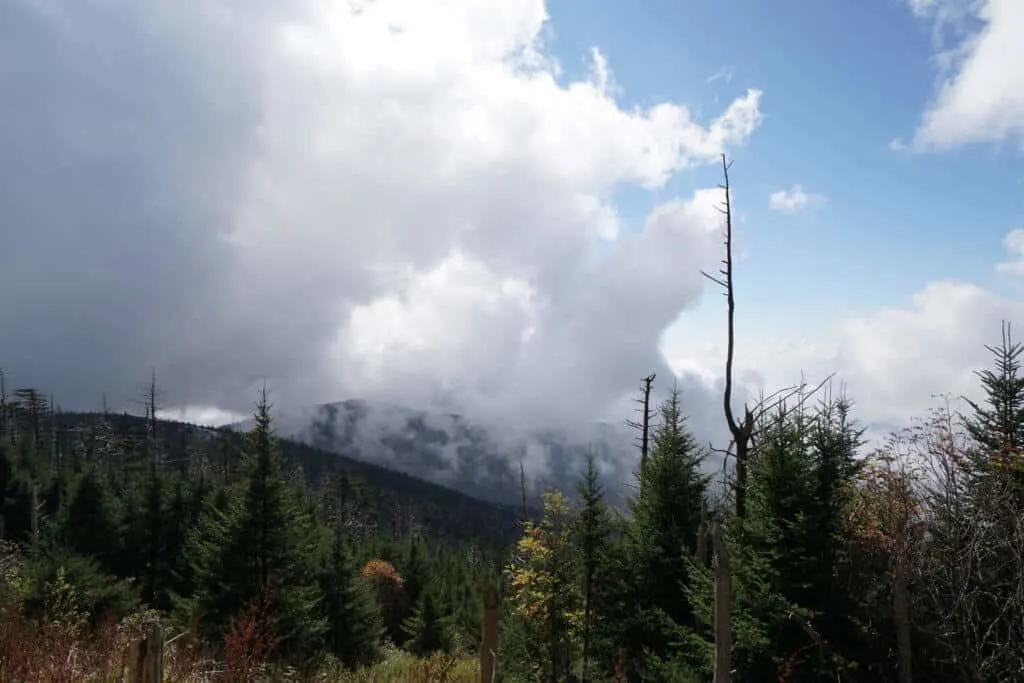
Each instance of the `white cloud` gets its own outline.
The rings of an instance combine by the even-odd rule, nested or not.
[[[914,148],[920,150],[942,150],[965,144],[1016,140],[1024,146],[1024,40],[1024,4],[1018,0],[908,0],[914,13],[935,23],[938,38],[945,46],[935,55],[941,76],[934,98],[923,115],[914,138]]]
[[[772,210],[789,213],[796,213],[807,209],[819,207],[825,203],[826,199],[823,195],[806,192],[801,185],[797,184],[788,189],[774,192],[769,196],[769,205]]]
[[[1002,262],[996,265],[997,271],[1001,273],[1006,273],[1014,275],[1024,275],[1024,229],[1016,229],[1009,232],[1004,239],[1004,246],[1012,260]]]
[[[217,427],[237,423],[248,418],[248,414],[223,410],[212,406],[187,406],[185,407],[176,407],[158,411],[158,416],[162,419],[183,422],[202,426]]]
[[[901,304],[841,317],[812,339],[778,337],[753,330],[738,339],[737,368],[748,390],[756,394],[760,387],[768,392],[800,382],[802,372],[810,384],[821,380],[834,372],[856,402],[856,417],[866,423],[885,430],[907,424],[935,404],[935,396],[943,394],[978,396],[977,369],[989,366],[991,358],[984,346],[998,340],[1001,321],[1024,322],[1024,301],[1001,297],[970,282],[936,281],[927,284]],[[703,370],[711,376],[720,376],[724,349],[719,341],[696,343],[682,330],[666,336],[665,353],[673,367]],[[885,434],[874,432],[874,439],[884,438]],[[1015,337],[1022,339],[1019,327]]]
[[[710,76],[706,78],[705,83],[711,84],[717,81],[722,81],[727,84],[732,82],[733,77],[733,72],[730,66],[722,66],[721,68]]]
[[[0,252],[0,289],[9,291],[46,268],[52,284],[16,301],[0,300],[4,362],[26,382],[54,389],[65,405],[88,404],[100,390],[127,397],[154,364],[168,401],[245,411],[264,378],[282,405],[334,399],[359,392],[424,397],[458,389],[464,402],[556,415],[597,416],[661,361],[657,345],[661,330],[702,293],[698,269],[716,257],[718,220],[709,190],[653,210],[641,235],[619,236],[613,193],[620,184],[658,189],[683,169],[717,160],[724,148],[743,144],[761,122],[759,90],[748,90],[708,122],[698,122],[682,104],[665,102],[641,111],[618,106],[611,68],[597,50],[592,71],[584,80],[562,83],[543,41],[548,13],[542,0],[339,3],[320,0],[124,3],[46,3],[16,2],[0,27],[0,57],[8,64],[33,59],[33,69],[0,72],[0,86],[19,107],[0,111],[0,175],[18,180],[0,189],[11,223],[24,226]]]

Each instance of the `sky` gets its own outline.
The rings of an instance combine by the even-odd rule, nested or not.
[[[135,405],[154,370],[169,414],[209,423],[248,411],[263,381],[280,407],[356,397],[437,406],[532,424],[622,419],[641,378],[654,370],[665,388],[674,372],[693,422],[718,421],[724,338],[724,300],[699,274],[721,256],[721,153],[729,156],[737,225],[738,368],[747,395],[837,373],[867,425],[901,425],[933,404],[935,393],[971,394],[1003,320],[1024,321],[1024,4],[1017,0],[874,0],[870,2],[607,0],[151,0],[5,0],[0,11],[0,362],[13,385],[41,387],[67,408]]]

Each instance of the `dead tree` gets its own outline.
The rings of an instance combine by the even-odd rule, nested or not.
[[[737,516],[742,519],[745,515],[746,503],[747,465],[752,442],[755,420],[754,412],[745,404],[743,418],[737,420],[732,408],[734,353],[735,355],[735,298],[733,272],[733,242],[731,201],[729,175],[731,164],[722,153],[723,182],[720,186],[724,192],[725,199],[719,210],[725,217],[725,230],[724,239],[725,253],[718,276],[701,271],[705,277],[722,287],[727,301],[727,343],[723,400],[723,407],[726,420],[730,432],[735,458],[735,502]]]
[[[7,427],[8,415],[7,396],[4,370],[0,367],[0,438],[6,438],[8,433]]]
[[[499,645],[498,637],[499,625],[499,592],[494,586],[488,586],[484,595],[484,608],[481,643],[479,655],[480,663],[481,683],[493,683],[496,679],[496,655]]]
[[[650,395],[655,375],[653,373],[642,380],[642,397],[634,400],[641,406],[638,410],[641,414],[641,420],[627,420],[626,425],[640,432],[639,441],[641,452],[640,468],[641,480],[643,482],[643,473],[647,466],[649,447],[649,430],[651,414],[650,407]]]
[[[526,485],[525,469],[522,461],[520,461],[520,481],[521,493],[522,515],[522,522],[524,529],[529,520]]]
[[[731,621],[731,610],[732,596],[731,573],[728,551],[722,525],[716,521],[712,526],[712,536],[715,558],[714,581],[714,630],[715,660],[714,683],[729,683],[731,676],[731,652],[732,644]]]

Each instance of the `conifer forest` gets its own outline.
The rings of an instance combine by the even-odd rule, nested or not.
[[[400,473],[331,454],[275,435],[274,408],[266,389],[257,398],[251,428],[245,433],[162,420],[158,377],[150,382],[140,415],[64,412],[45,387],[16,389],[17,367],[0,376],[0,680],[5,682],[94,681],[591,681],[810,683],[1010,682],[1024,679],[1024,351],[1008,323],[989,349],[992,363],[976,372],[984,401],[938,396],[933,410],[877,447],[867,448],[854,397],[840,392],[838,379],[786,387],[736,410],[731,372],[745,342],[734,333],[743,293],[734,292],[729,168],[724,159],[722,271],[705,276],[727,296],[723,330],[729,344],[721,416],[732,441],[710,445],[697,442],[676,390],[657,406],[650,399],[654,375],[639,382],[637,416],[622,416],[637,432],[636,468],[626,506],[611,505],[592,457],[573,490],[551,490],[516,507],[485,502]]]

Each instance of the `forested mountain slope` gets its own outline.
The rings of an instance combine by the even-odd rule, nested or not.
[[[415,409],[388,403],[351,399],[278,414],[275,423],[280,435],[341,456],[406,472],[416,477],[448,486],[478,498],[518,506],[521,502],[520,464],[524,468],[531,501],[537,501],[545,488],[572,490],[589,452],[593,453],[611,503],[624,503],[623,483],[631,479],[637,458],[634,436],[626,427],[597,423],[585,425],[571,433],[565,430],[531,429],[527,426],[487,424],[460,414]],[[250,428],[251,420],[233,426],[241,431]]]
[[[476,498],[449,487],[421,479],[406,473],[321,449],[304,443],[278,436],[283,458],[294,480],[315,489],[337,475],[351,505],[360,514],[359,523],[398,534],[415,533],[438,538],[503,546],[512,541],[520,529],[521,506],[504,505]],[[239,467],[242,436],[238,431],[227,428],[212,428],[172,421],[156,420],[156,428],[161,444],[161,457],[166,467],[173,470],[202,472],[213,478],[229,476]],[[63,412],[53,414],[56,439],[53,445],[55,459],[71,459],[86,456],[90,436],[104,421],[110,425],[114,437],[124,444],[141,443],[147,438],[147,418],[128,414],[71,413]],[[518,482],[512,484],[518,497]]]

